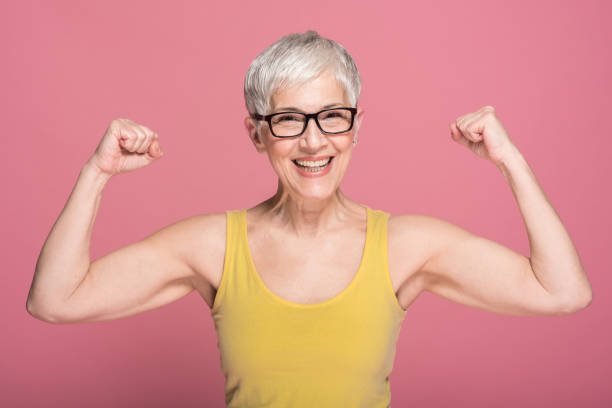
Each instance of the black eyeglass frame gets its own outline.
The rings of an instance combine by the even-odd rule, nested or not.
[[[315,122],[320,131],[325,134],[339,134],[348,132],[353,128],[355,116],[358,108],[350,107],[337,107],[335,108],[328,108],[315,113],[308,113],[292,111],[288,111],[278,112],[263,116],[257,113],[251,115],[252,118],[259,121],[264,120],[267,122],[272,135],[278,138],[292,138],[301,136],[305,131],[311,118],[314,119]],[[288,113],[300,114],[306,118],[302,131],[296,135],[288,136],[277,136],[272,129],[271,119],[275,116]],[[324,112],[333,110],[347,110],[351,112],[351,116],[350,127],[346,130],[338,132],[328,132],[323,130],[317,118],[318,115]]]

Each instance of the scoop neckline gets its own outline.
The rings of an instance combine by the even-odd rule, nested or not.
[[[321,302],[309,304],[303,304],[290,301],[278,295],[268,288],[255,267],[248,239],[246,216],[247,214],[247,209],[241,210],[242,238],[246,248],[246,253],[251,271],[259,285],[265,293],[275,301],[293,308],[304,309],[314,309],[324,307],[334,303],[338,301],[346,295],[357,283],[363,273],[366,257],[369,252],[370,241],[370,237],[372,230],[372,211],[366,204],[366,235],[364,247],[361,257],[360,263],[357,271],[350,282],[342,291],[328,299]]]

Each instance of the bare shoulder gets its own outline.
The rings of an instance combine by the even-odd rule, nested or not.
[[[425,236],[430,238],[438,235],[439,233],[454,227],[458,228],[453,224],[440,218],[438,218],[428,215],[414,213],[416,214],[402,214],[390,215],[388,223],[389,234],[393,234],[395,236],[400,236],[406,239],[414,238],[416,237],[421,238]]]
[[[444,228],[445,221],[425,214],[391,214],[388,220],[388,257],[390,274],[400,305],[405,309],[411,304],[426,287],[426,280],[428,276],[423,267],[439,246],[440,235]]]
[[[226,236],[226,212],[193,215],[171,224],[164,228],[167,232],[165,239],[166,244],[179,247],[186,261],[194,271],[195,278],[194,283],[195,288],[206,301],[213,295],[221,276],[223,267]]]

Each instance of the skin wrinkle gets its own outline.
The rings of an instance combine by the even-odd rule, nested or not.
[[[313,121],[309,121],[306,131],[300,137],[283,139],[273,137],[267,124],[262,121],[253,127],[253,119],[246,118],[245,123],[252,141],[259,152],[266,155],[278,177],[277,193],[262,204],[262,217],[274,219],[282,225],[290,227],[297,236],[321,237],[327,229],[337,228],[342,222],[363,212],[362,206],[344,196],[339,187],[350,160],[359,124],[363,117],[363,110],[358,108],[353,130],[343,134],[326,135],[321,132]],[[329,105],[350,106],[346,91],[342,85],[329,70],[323,70],[317,77],[305,83],[292,87],[279,89],[271,98],[271,106],[292,107],[301,112],[316,112]],[[304,156],[328,156],[334,156],[330,172],[322,177],[309,178],[301,175],[292,160]]]

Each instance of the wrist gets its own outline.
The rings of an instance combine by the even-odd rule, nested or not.
[[[504,176],[507,180],[512,173],[529,166],[528,165],[524,157],[519,150],[513,147],[508,154],[504,156],[496,166]]]
[[[80,175],[85,178],[92,181],[98,185],[103,188],[108,181],[113,175],[103,171],[96,165],[96,164],[92,162],[91,157],[82,167]]]

